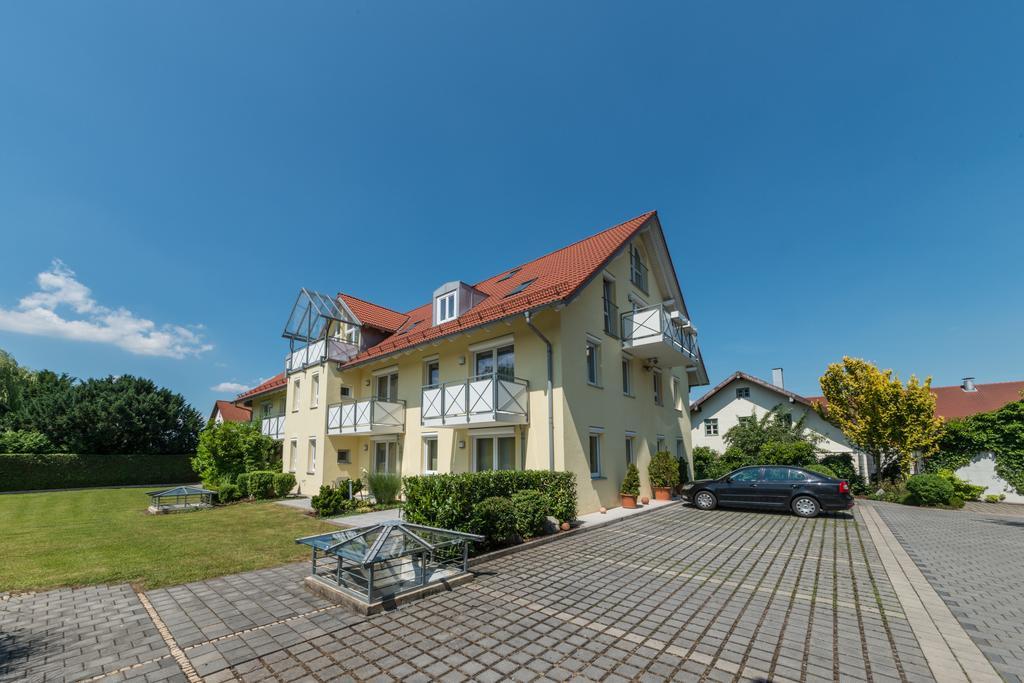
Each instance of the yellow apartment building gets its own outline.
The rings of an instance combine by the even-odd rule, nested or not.
[[[691,434],[689,388],[709,384],[699,346],[657,214],[653,211],[480,282],[422,283],[431,298],[423,305],[404,314],[345,293],[332,297],[301,289],[284,334],[291,342],[282,373],[236,398],[236,404],[251,408],[264,433],[282,442],[284,469],[295,473],[299,492],[312,496],[322,484],[384,471],[408,475],[500,469],[555,469],[576,473],[581,513],[619,505],[618,491],[629,461],[640,467],[643,495],[651,495],[645,470],[652,454],[662,449],[689,459]]]

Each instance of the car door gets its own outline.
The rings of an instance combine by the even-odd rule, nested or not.
[[[756,506],[757,492],[760,475],[760,468],[753,467],[738,470],[730,475],[728,479],[718,490],[718,497],[720,504],[731,506],[743,507]]]
[[[759,489],[765,506],[775,508],[787,508],[794,492],[804,480],[801,472],[787,467],[773,466],[763,468],[763,476]]]

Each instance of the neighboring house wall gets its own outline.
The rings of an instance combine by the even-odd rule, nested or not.
[[[1007,482],[998,475],[995,469],[995,454],[991,452],[979,453],[972,459],[971,463],[955,471],[957,476],[975,485],[987,487],[982,496],[993,494],[1004,494],[1006,502],[1015,503],[1024,503],[1024,495],[1018,492]]]
[[[704,402],[691,415],[693,423],[692,442],[694,447],[703,446],[711,448],[721,453],[726,449],[725,434],[739,423],[740,418],[752,416],[759,418],[780,405],[790,413],[794,423],[804,418],[804,428],[821,439],[816,445],[819,451],[826,453],[850,453],[859,472],[863,472],[868,465],[865,456],[851,447],[840,430],[817,414],[811,407],[752,382],[737,379]],[[717,435],[708,435],[707,425],[710,420],[717,420]],[[739,397],[736,390],[749,390],[749,397]]]

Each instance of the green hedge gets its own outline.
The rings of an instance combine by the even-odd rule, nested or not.
[[[576,481],[574,473],[539,470],[493,471],[472,473],[413,476],[404,478],[405,495],[404,516],[410,522],[437,527],[464,531],[469,530],[475,505],[488,498],[495,497],[509,498],[516,492],[533,489],[544,492],[551,502],[551,514],[561,522],[575,520],[577,508]]]
[[[30,490],[198,482],[199,478],[192,468],[190,461],[191,455],[114,454],[106,455],[60,454],[0,454],[0,491]]]

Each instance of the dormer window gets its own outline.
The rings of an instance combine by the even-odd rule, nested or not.
[[[436,317],[437,325],[454,319],[458,316],[457,297],[457,290],[444,293],[436,298]]]

